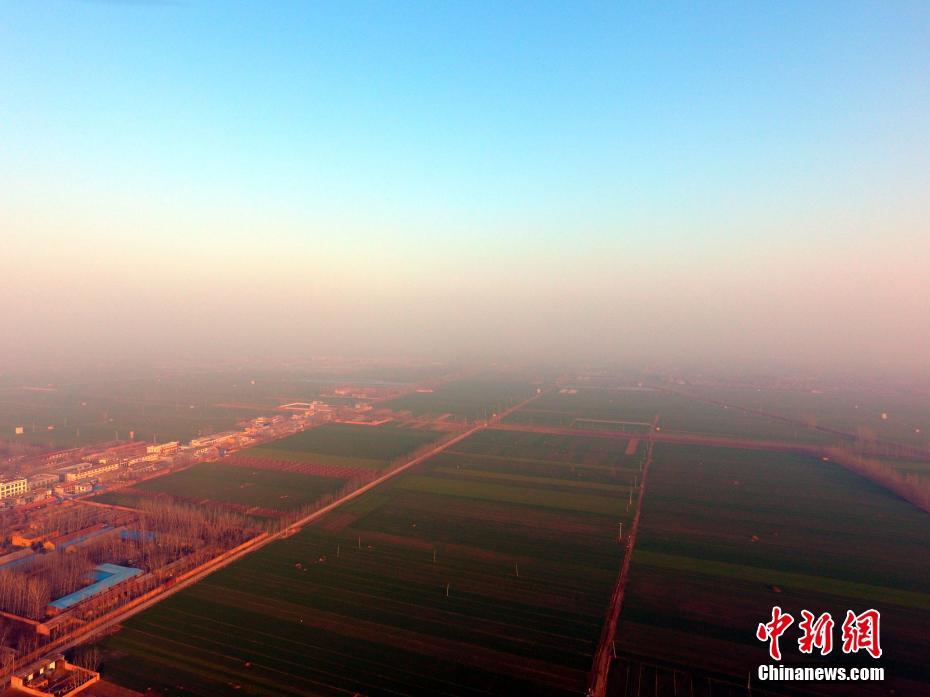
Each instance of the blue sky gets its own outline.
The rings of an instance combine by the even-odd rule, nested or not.
[[[192,267],[219,261],[236,273],[212,272],[211,281],[241,292],[245,276],[288,279],[307,268],[329,288],[370,283],[379,296],[489,285],[530,297],[553,289],[530,279],[540,269],[586,287],[600,298],[625,291],[611,284],[614,260],[630,258],[637,289],[673,269],[678,287],[702,283],[711,267],[738,266],[761,257],[870,257],[879,239],[892,240],[905,261],[922,249],[930,176],[930,8],[924,3],[511,3],[105,2],[52,0],[0,4],[0,195],[20,273],[49,263],[82,288],[76,262],[122,267],[141,253],[168,267],[183,249]]]

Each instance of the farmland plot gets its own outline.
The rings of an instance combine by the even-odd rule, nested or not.
[[[627,456],[624,442],[603,445],[560,437],[560,449],[531,445],[540,434],[496,433],[487,440],[483,431],[459,444],[463,454],[439,455],[328,514],[316,525],[254,553],[129,621],[122,631],[103,642],[105,672],[136,690],[152,686],[165,695],[287,695],[359,693],[369,695],[582,695],[611,592],[622,561],[617,524],[631,520],[631,488],[638,471],[637,456]],[[572,453],[582,453],[605,481],[580,479],[572,473]],[[483,450],[506,453],[480,457]]]
[[[448,414],[470,421],[486,418],[496,412],[500,412],[516,403],[529,397],[536,391],[528,382],[508,380],[469,379],[441,384],[429,392],[415,392],[386,402],[385,406],[398,411],[411,411],[414,415],[431,414],[439,415]]]
[[[819,665],[885,666],[884,683],[858,683],[812,694],[887,694],[892,687],[900,694],[927,694],[930,690],[925,669],[930,640],[924,628],[930,623],[930,555],[930,518],[916,508],[830,462],[778,453],[659,444],[651,468],[638,539],[616,642],[622,658],[664,663],[678,670],[740,682],[761,663],[770,663],[766,646],[755,638],[755,626],[770,619],[772,605],[778,605],[799,619],[801,609],[832,613],[839,626],[848,608],[860,612],[873,607],[882,612],[881,639],[885,654],[878,662],[863,654],[846,657],[839,650],[814,662]],[[781,641],[786,665],[800,665],[815,660],[799,653],[795,633]]]
[[[249,448],[217,462],[201,463],[187,469],[145,481],[131,488],[106,493],[97,498],[102,502],[134,506],[140,497],[166,496],[176,500],[224,505],[233,509],[268,516],[297,511],[316,502],[324,495],[336,493],[348,483],[369,481],[393,460],[435,439],[437,434],[433,431],[385,426],[374,427],[334,424],[307,430],[261,447]]]
[[[747,413],[741,410],[727,408],[675,393],[642,388],[634,389],[599,389],[584,388],[568,393],[556,391],[544,395],[526,407],[508,416],[506,423],[569,427],[585,430],[594,429],[634,433],[649,430],[645,425],[658,416],[662,430],[769,440],[776,440],[818,444],[828,444],[841,441],[842,437],[781,420]]]

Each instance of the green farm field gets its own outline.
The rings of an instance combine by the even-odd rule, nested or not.
[[[334,477],[309,476],[295,473],[264,470],[253,470],[229,465],[223,462],[205,462],[172,474],[151,479],[141,483],[134,488],[147,493],[164,494],[187,500],[207,500],[279,510],[292,510],[311,503],[322,495],[336,491],[346,480]]]
[[[620,496],[620,489],[594,489],[598,494],[607,493],[602,496],[566,490],[577,489],[577,483],[571,482],[571,487],[560,487],[550,479],[544,483],[526,479],[505,484],[483,481],[472,481],[471,477],[458,476],[455,471],[445,470],[441,472],[434,472],[429,476],[407,476],[400,486],[408,491],[484,501],[493,501],[522,504],[549,509],[595,513],[606,515],[621,515],[627,502]]]
[[[244,455],[271,460],[283,460],[298,463],[309,463],[329,465],[350,468],[369,468],[375,470],[383,469],[388,461],[381,459],[338,455],[329,453],[309,452],[279,449],[272,447],[259,446],[250,448],[243,452]]]
[[[630,439],[580,436],[490,429],[485,429],[475,434],[466,441],[455,446],[454,452],[488,458],[497,457],[509,463],[530,462],[549,464],[559,464],[570,467],[589,466],[623,467],[638,463],[644,446],[638,436],[630,436],[638,445],[633,455],[626,454]]]
[[[123,630],[102,642],[105,672],[130,688],[152,687],[165,695],[286,694],[445,695],[583,695],[610,596],[623,560],[618,527],[628,530],[637,509],[647,439],[636,434],[572,435],[502,429],[491,426],[331,512],[302,532],[262,549],[129,621]],[[745,695],[746,674],[768,657],[753,633],[777,603],[798,617],[802,608],[842,616],[874,607],[882,611],[885,683],[857,685],[854,696],[878,697],[882,686],[913,695],[930,687],[922,673],[927,649],[930,527],[925,513],[830,461],[781,452],[656,443],[619,627],[609,695],[674,695],[685,683],[695,695]],[[596,389],[569,395],[547,394],[532,403],[546,412],[564,396],[577,397],[569,417],[647,422],[658,415],[662,428],[773,440],[794,440],[794,426],[665,393]],[[331,425],[252,450],[257,458],[374,468],[419,445],[405,428]],[[837,656],[829,663],[864,666],[866,658]],[[808,661],[785,641],[782,648],[796,662]],[[347,458],[327,463],[317,457]]]
[[[547,487],[552,487],[558,489],[572,489],[578,491],[587,490],[601,492],[628,493],[633,487],[629,485],[585,481],[580,478],[563,478],[527,475],[508,472],[500,472],[485,468],[473,468],[466,465],[456,465],[456,467],[435,467],[432,473],[466,479],[506,483],[512,485],[523,485],[543,489]],[[622,475],[622,470],[614,470],[615,474]]]
[[[901,694],[924,694],[930,687],[922,668],[929,645],[923,628],[930,619],[930,557],[924,552],[930,544],[930,518],[915,507],[829,461],[786,454],[661,443],[656,446],[617,639],[621,661],[632,659],[675,666],[678,670],[720,674],[737,680],[768,659],[766,647],[753,636],[757,623],[769,620],[773,604],[799,617],[801,609],[830,612],[841,622],[847,608],[859,612],[872,607],[882,611],[884,656],[877,664],[887,667],[885,685],[864,684],[848,694],[872,695],[893,686]],[[831,664],[872,665],[871,657],[838,655],[823,660]],[[803,661],[793,636],[782,643],[788,665]]]
[[[409,411],[416,415],[429,414],[449,414],[471,421],[488,417],[492,413],[501,411],[535,394],[535,387],[526,382],[507,380],[469,379],[446,383],[438,386],[431,392],[416,392],[385,402],[384,406],[399,411]]]
[[[737,409],[729,409],[674,393],[645,388],[609,389],[580,388],[574,394],[557,391],[548,393],[507,417],[506,422],[516,424],[522,423],[544,426],[571,427],[581,429],[636,430],[636,423],[649,423],[658,415],[661,430],[768,440],[787,441],[808,444],[830,444],[842,441],[842,437],[775,419],[749,414]],[[613,422],[633,422],[626,426]]]
[[[536,434],[482,431],[459,444],[463,453],[439,455],[343,506],[293,537],[274,543],[130,620],[123,630],[103,642],[105,674],[133,689],[153,687],[165,695],[413,694],[432,695],[575,695],[582,694],[609,598],[623,558],[617,539],[618,523],[630,521],[634,511],[627,511],[632,480],[639,474],[637,455],[627,456],[614,438],[602,445],[558,437],[559,449]],[[616,471],[610,482],[579,481],[571,453],[596,456],[595,472]],[[483,460],[480,451],[504,447],[515,458],[511,466],[506,454]],[[541,464],[532,457],[543,452],[549,456]],[[527,465],[544,469],[527,475]],[[523,452],[518,445],[537,443]]]
[[[328,462],[317,460],[326,464],[341,464],[357,467],[374,466],[377,462],[387,463],[435,440],[439,434],[434,431],[388,425],[372,426],[349,424],[325,424],[276,441],[263,447],[247,450],[248,454],[265,455],[270,449],[269,457],[298,458],[302,460],[319,456],[330,456],[335,459]]]
[[[804,421],[856,435],[930,449],[930,395],[878,386],[867,389],[859,388],[812,390],[783,390],[748,388],[699,387],[692,390],[699,396]]]

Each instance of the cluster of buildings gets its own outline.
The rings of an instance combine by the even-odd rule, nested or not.
[[[9,687],[1,693],[3,697],[33,696],[38,697],[69,697],[85,694],[85,690],[100,680],[100,674],[95,670],[69,663],[61,653],[44,658],[14,673],[11,677]]]
[[[279,414],[269,417],[258,417],[243,423],[240,430],[232,430],[193,438],[186,445],[176,441],[157,444],[140,441],[115,443],[101,449],[73,448],[43,455],[31,468],[40,470],[28,476],[0,477],[0,508],[41,503],[55,497],[64,499],[89,493],[105,485],[108,480],[141,478],[149,473],[179,464],[217,459],[229,452],[261,442],[281,438],[301,430],[311,423],[326,421],[371,425],[380,425],[393,419],[389,410],[375,410],[371,404],[363,402],[333,406],[322,401],[289,403],[278,407]],[[334,389],[334,395],[344,398],[370,399],[382,395],[386,388],[363,388],[348,386]]]
[[[103,523],[97,523],[73,532],[62,534],[57,530],[43,531],[26,529],[13,531],[10,535],[10,544],[14,547],[18,547],[32,552],[36,548],[40,548],[46,551],[66,551],[91,541],[96,538],[104,535],[120,531],[122,529]],[[0,557],[0,568],[28,556],[17,552]]]
[[[263,441],[284,437],[302,429],[310,422],[335,418],[333,408],[322,402],[286,404],[282,409],[292,413],[252,419],[244,424],[242,428],[198,437],[185,444],[175,441],[156,444],[138,441],[114,444],[101,449],[73,448],[43,455],[33,468],[42,470],[29,476],[0,477],[0,507],[37,504],[54,497],[67,498],[92,492],[104,485],[108,480],[134,478],[174,465],[216,459],[231,451]]]
[[[26,478],[22,477],[12,479],[0,480],[0,499],[6,499],[23,495],[28,491],[28,483]]]
[[[34,474],[0,479],[0,506],[6,506],[38,503],[55,496],[68,497],[90,492],[102,481],[144,464],[168,458],[179,451],[180,446],[177,442],[154,445],[132,441],[89,452],[85,449],[72,449],[47,455],[39,465],[48,467]]]
[[[56,497],[66,505],[75,505],[66,499],[99,489],[114,479],[133,479],[153,470],[218,458],[233,450],[284,437],[302,430],[312,423],[331,421],[376,425],[391,420],[388,410],[376,410],[365,402],[346,403],[335,407],[320,401],[283,404],[275,416],[255,418],[241,424],[239,429],[192,438],[186,445],[176,441],[156,444],[139,441],[117,443],[101,448],[74,448],[47,454],[29,464],[33,474],[0,479],[0,507],[37,504]],[[0,570],[28,563],[37,555],[53,550],[65,552],[108,535],[124,536],[133,533],[122,520],[112,520],[62,534],[57,530],[37,530],[27,527],[11,532],[9,545],[14,550],[0,556]],[[62,697],[76,696],[99,679],[98,672],[73,665],[57,654],[37,662],[16,673],[8,690],[1,693]],[[46,618],[35,627],[38,634],[54,635],[57,626],[64,627],[78,608],[126,582],[137,582],[144,577],[143,569],[101,563],[82,588],[49,604]],[[367,390],[340,390],[340,396],[368,400],[375,396]]]
[[[396,385],[367,385],[363,386],[355,385],[342,385],[334,387],[329,393],[321,395],[325,397],[348,398],[371,400],[386,399],[396,395],[402,390]]]
[[[304,419],[315,418],[334,421],[340,423],[375,426],[384,424],[394,420],[395,416],[394,412],[389,409],[376,409],[370,402],[360,401],[339,406],[333,406],[321,401],[298,402],[282,405],[278,409],[296,412],[291,419]],[[335,396],[344,398],[351,397],[358,399],[373,399],[373,395],[377,395],[380,388],[337,388],[333,391]]]
[[[73,449],[48,455],[42,464],[49,465],[48,469],[28,476],[19,476],[0,480],[0,506],[18,505],[42,502],[54,496],[66,497],[90,492],[102,480],[116,475],[118,471],[147,457],[150,446],[144,442],[132,442],[116,445],[94,452],[87,452],[83,449]]]

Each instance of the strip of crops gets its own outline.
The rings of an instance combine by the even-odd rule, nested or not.
[[[329,453],[323,453],[287,450],[268,447],[251,447],[242,453],[257,458],[264,458],[297,463],[312,463],[359,469],[361,468],[377,470],[382,469],[388,464],[388,460],[382,459],[345,456]]]
[[[398,486],[409,491],[413,491],[483,500],[522,504],[562,510],[595,513],[606,515],[618,515],[624,512],[626,504],[621,497],[614,498],[575,493],[528,488],[521,486],[507,486],[482,482],[474,482],[422,476],[406,477]]]
[[[738,680],[768,658],[767,647],[755,638],[755,626],[770,617],[773,604],[798,617],[801,609],[832,613],[840,622],[847,610],[880,609],[884,657],[872,664],[886,667],[886,682],[879,687],[902,694],[930,693],[925,667],[930,644],[925,628],[930,621],[930,603],[925,589],[930,588],[930,518],[924,512],[829,461],[780,453],[680,445],[658,444],[651,469],[638,540],[617,637],[617,650],[647,660],[666,661],[679,667],[727,674]],[[794,636],[781,644],[788,664],[804,660]],[[830,665],[863,665],[864,657],[837,655],[829,657]]]
[[[293,509],[311,503],[323,494],[335,491],[346,479],[341,477],[310,477],[296,473],[265,470],[252,471],[239,467],[233,467],[220,462],[201,463],[185,470],[139,483],[135,488],[141,492],[162,493],[190,500],[204,499],[283,510]]]
[[[365,481],[376,478],[379,473],[375,470],[364,468],[353,468],[309,462],[297,462],[290,460],[279,460],[240,454],[225,458],[223,462],[232,466],[255,470],[265,470],[297,473],[303,475],[318,477],[332,477],[344,479],[356,479]]]

